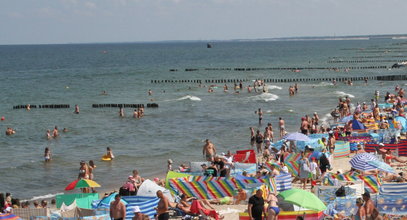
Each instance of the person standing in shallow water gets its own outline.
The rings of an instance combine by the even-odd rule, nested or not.
[[[75,109],[74,112],[75,114],[79,114],[79,106],[77,105],[75,105]]]
[[[45,162],[49,162],[51,159],[51,152],[49,148],[47,146],[45,149],[44,156]]]
[[[59,136],[58,128],[59,127],[55,126],[53,131],[53,135],[51,135],[55,138]]]
[[[260,107],[258,110],[259,111],[254,112],[258,115],[259,119],[259,124],[261,124],[262,123],[263,113]]]
[[[214,161],[214,157],[216,153],[216,149],[214,145],[208,140],[210,139],[206,139],[205,141],[205,145],[203,147],[203,154],[205,157],[207,161]]]

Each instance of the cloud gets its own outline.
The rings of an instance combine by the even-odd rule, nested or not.
[[[96,8],[96,4],[94,2],[90,2],[88,1],[84,3],[84,6],[89,9],[95,9]]]

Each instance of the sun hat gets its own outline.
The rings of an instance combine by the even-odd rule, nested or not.
[[[140,208],[138,207],[140,206],[134,206],[133,208],[133,212],[136,213],[141,212]]]

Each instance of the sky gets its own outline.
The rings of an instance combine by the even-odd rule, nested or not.
[[[283,37],[328,36],[387,34],[407,34],[405,23],[407,19],[407,0],[0,0],[0,44],[47,44],[72,43],[127,42],[181,40],[202,40],[206,41],[215,40],[275,38]]]

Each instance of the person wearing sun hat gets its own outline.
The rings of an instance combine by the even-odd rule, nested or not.
[[[139,206],[135,206],[133,207],[134,217],[133,216],[132,220],[142,220],[143,218],[143,214],[142,214],[140,209]]]

